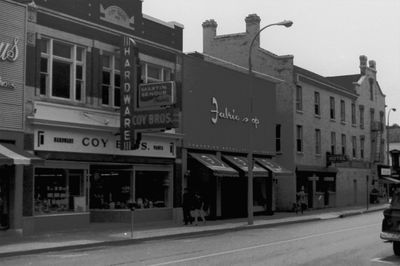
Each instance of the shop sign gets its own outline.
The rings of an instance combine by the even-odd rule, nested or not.
[[[175,151],[176,147],[175,143],[176,142],[154,137],[143,137],[137,150],[121,150],[120,147],[121,143],[118,137],[113,134],[101,133],[90,133],[82,134],[75,132],[66,132],[55,130],[35,130],[35,137],[34,144],[35,150],[40,151],[76,152],[77,153],[104,154],[112,155],[133,156],[171,158],[175,158]]]
[[[14,38],[14,39],[13,43],[10,43],[2,41],[0,43],[0,61],[8,61],[13,62],[17,60],[19,55],[18,44],[18,38]]]
[[[348,159],[347,155],[341,154],[330,154],[328,151],[326,154],[327,158],[326,157],[327,165],[328,166],[332,164],[330,163],[339,163],[348,161]]]
[[[130,17],[128,15],[123,9],[117,6],[113,5],[106,8],[105,9],[101,3],[100,5],[100,19],[116,25],[124,27],[129,29],[133,29],[134,31],[134,16]]]
[[[250,124],[256,128],[260,125],[261,121],[256,116],[244,115],[239,113],[233,108],[229,108],[226,106],[222,108],[221,107],[218,103],[217,99],[214,97],[212,97],[212,107],[210,111],[211,113],[211,121],[213,124],[217,124],[220,119],[223,120],[228,120],[234,122],[245,124]]]
[[[379,165],[377,166],[378,170],[378,177],[390,177],[392,176],[392,172],[390,166],[383,165]]]
[[[175,103],[174,94],[175,87],[173,81],[169,81],[165,82],[153,83],[139,84],[139,99],[138,104],[140,108],[147,107],[152,107],[169,106]]]
[[[158,129],[162,130],[166,129],[177,128],[178,126],[178,113],[179,115],[178,109],[174,108],[170,108],[166,109],[152,110],[141,111],[137,111],[133,114],[132,119],[132,126],[137,130],[151,130]]]
[[[120,119],[120,132],[121,150],[129,150],[134,148],[135,142],[135,133],[132,121],[132,116],[134,111],[135,97],[135,91],[137,88],[137,80],[136,76],[137,62],[136,62],[138,58],[137,53],[138,53],[137,49],[136,44],[131,38],[124,36],[123,38],[121,52],[121,67],[122,71],[121,80],[122,87],[121,94]]]

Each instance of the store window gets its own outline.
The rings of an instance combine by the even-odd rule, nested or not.
[[[102,57],[102,96],[101,100],[103,105],[118,107],[120,106],[120,84],[121,80],[120,73],[120,62],[119,57],[109,54],[103,54]]]
[[[40,40],[41,48],[40,73],[40,94],[44,96],[48,96],[61,99],[66,99],[80,102],[84,100],[85,90],[85,70],[86,52],[85,48],[66,42],[55,40],[48,38],[44,38]]]
[[[84,170],[55,169],[51,168],[35,168],[34,185],[35,188],[34,193],[34,200],[35,198],[34,211],[35,215],[52,214],[71,212],[81,212],[86,211],[86,204]]]
[[[131,177],[132,169],[97,169],[91,172],[91,176],[90,209],[124,209],[129,208],[127,204],[131,198]]]
[[[135,171],[135,201],[138,208],[155,208],[170,207],[170,177],[169,172],[165,171]]]

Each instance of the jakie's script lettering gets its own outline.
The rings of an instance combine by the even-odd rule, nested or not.
[[[13,44],[4,42],[0,42],[0,60],[3,61],[8,61],[13,62],[17,60],[19,53],[19,52],[17,44],[18,44],[18,40],[16,37]]]
[[[244,123],[248,123],[250,122],[255,126],[253,127],[258,128],[259,123],[260,125],[260,120],[256,117],[250,118],[246,116],[241,117],[240,115],[236,113],[235,109],[228,109],[228,107],[222,108],[224,109],[219,109],[218,100],[214,97],[212,97],[212,108],[210,112],[211,112],[211,121],[213,124],[217,124],[218,120],[221,119],[225,119]]]

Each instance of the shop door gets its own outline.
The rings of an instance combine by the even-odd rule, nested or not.
[[[246,217],[247,213],[247,178],[237,178],[225,177],[222,179],[221,190],[221,213],[223,218],[229,218]]]
[[[10,176],[11,172],[6,169],[1,169],[0,167],[0,230],[5,230],[9,228],[9,190]]]

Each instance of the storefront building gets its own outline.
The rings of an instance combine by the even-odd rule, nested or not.
[[[247,217],[247,180],[249,162],[247,155],[250,150],[254,154],[253,183],[253,204],[255,213],[272,213],[274,209],[274,198],[273,193],[277,175],[286,172],[272,161],[274,154],[275,94],[276,84],[281,81],[264,75],[251,76],[241,68],[202,54],[195,53],[184,56],[183,65],[184,69],[183,86],[183,123],[184,145],[182,155],[185,175],[183,187],[200,194],[204,199],[209,211],[209,219],[239,217]]]
[[[175,79],[181,68],[179,59],[182,49],[182,34],[183,26],[177,23],[166,23],[142,14],[142,1],[115,1],[97,0],[93,1],[55,1],[37,1],[28,3],[26,82],[26,97],[25,101],[26,117],[25,141],[34,153],[45,161],[42,166],[28,166],[24,172],[23,229],[26,234],[52,230],[65,230],[86,226],[93,222],[130,222],[131,213],[127,203],[136,202],[135,223],[172,220],[176,217],[176,195],[180,189],[173,186],[181,183],[181,169],[176,151],[180,138],[175,129],[162,127],[173,121],[177,126],[180,110],[179,101],[175,101],[173,110],[165,107],[148,108],[146,112],[132,116],[131,125],[136,127],[152,124],[152,132],[143,132],[137,150],[122,150],[120,133],[121,121],[121,104],[129,100],[120,96],[129,88],[120,77],[135,79],[137,83],[168,82],[173,85],[172,98],[178,97],[180,85]],[[126,53],[124,40],[128,40],[137,50],[128,56],[131,62],[138,65],[137,72],[127,76],[126,61],[121,62]]]
[[[41,162],[41,160],[30,153],[24,150],[24,81],[25,73],[24,68],[26,52],[25,46],[26,38],[26,25],[27,11],[26,6],[10,1],[0,1],[0,27],[1,31],[0,36],[0,235],[11,233],[21,234],[22,230],[22,202],[23,192],[22,188],[24,167]]]
[[[325,77],[294,65],[292,55],[277,55],[260,47],[260,36],[258,34],[253,46],[252,63],[254,71],[275,77],[286,81],[278,85],[276,96],[277,116],[275,127],[275,142],[276,161],[291,171],[292,175],[279,178],[277,186],[277,207],[281,210],[290,210],[296,200],[296,194],[303,186],[308,197],[308,207],[316,208],[365,204],[372,187],[378,183],[376,166],[385,160],[385,133],[384,129],[385,105],[385,97],[377,81],[376,63],[372,59],[367,67],[367,57],[360,56],[360,73],[356,74],[332,77]],[[203,53],[247,68],[249,47],[243,44],[250,43],[253,37],[259,32],[261,19],[255,14],[250,14],[245,18],[246,32],[226,35],[217,35],[217,22],[209,19],[203,23]],[[289,28],[287,34],[291,34]]]

